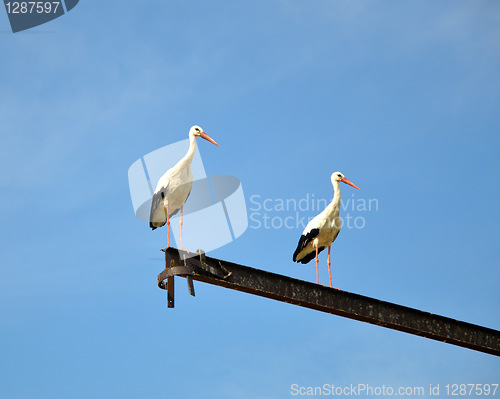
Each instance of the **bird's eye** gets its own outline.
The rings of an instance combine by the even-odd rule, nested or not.
[[[342,175],[340,174],[338,174],[338,177],[342,177]]]

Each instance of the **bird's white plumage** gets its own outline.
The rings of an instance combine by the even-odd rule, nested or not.
[[[341,181],[358,188],[347,180],[342,173],[336,172],[331,175],[331,180],[334,190],[334,196],[331,202],[321,213],[316,216],[308,223],[301,236],[296,250],[293,256],[293,260],[297,262],[306,263],[313,259],[316,253],[316,247],[318,247],[318,252],[331,245],[337,237],[341,229],[342,221],[339,215],[341,197],[339,183]]]
[[[189,132],[190,145],[187,153],[175,166],[171,168],[159,179],[153,195],[150,216],[150,227],[153,229],[163,226],[166,222],[166,216],[165,211],[168,204],[168,213],[169,217],[175,214],[185,203],[191,191],[193,182],[193,174],[191,170],[191,165],[196,149],[196,137],[200,136],[217,145],[219,145],[205,133],[201,127],[194,125]]]
[[[168,204],[169,217],[175,215],[180,208],[186,201],[192,188],[193,180],[193,175],[191,171],[190,164],[182,167],[178,164],[167,171],[158,181],[153,197],[158,196],[157,202],[153,200],[150,221],[156,227],[162,226],[166,223],[165,208]]]
[[[319,214],[312,219],[307,225],[302,234],[302,236],[306,237],[316,230],[319,232],[309,239],[306,245],[296,256],[297,260],[304,258],[308,253],[314,253],[316,249],[316,244],[320,248],[326,248],[332,244],[340,232],[342,222],[339,216],[339,207],[334,205],[333,202]]]

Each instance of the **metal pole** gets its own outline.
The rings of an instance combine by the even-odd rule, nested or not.
[[[165,280],[173,279],[176,275],[236,290],[357,320],[447,343],[495,355],[500,357],[500,331],[495,330],[442,316],[352,293],[335,289],[277,274],[205,256],[201,253],[191,253],[173,248],[168,248],[165,253],[166,269],[158,275],[158,286],[166,290]],[[173,290],[171,303],[173,308]]]

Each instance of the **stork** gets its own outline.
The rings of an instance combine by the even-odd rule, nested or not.
[[[182,249],[183,206],[187,199],[191,191],[193,182],[193,175],[191,169],[191,165],[196,149],[196,138],[201,137],[218,146],[220,145],[206,134],[202,128],[195,125],[190,128],[189,135],[190,145],[186,154],[175,166],[171,168],[159,179],[153,195],[150,214],[150,226],[152,230],[167,224],[167,249],[170,245],[169,240],[170,235],[169,231],[170,223],[170,218],[180,210],[180,248]]]
[[[342,221],[339,215],[341,196],[339,183],[343,182],[357,189],[360,188],[344,177],[341,172],[334,172],[331,176],[331,180],[334,190],[334,196],[330,204],[319,214],[310,221],[305,228],[299,240],[298,245],[293,255],[293,261],[305,264],[314,258],[316,262],[316,281],[319,285],[318,260],[318,254],[328,246],[328,254],[327,261],[330,283],[330,287],[332,287],[330,254],[331,246],[337,237],[341,229]]]

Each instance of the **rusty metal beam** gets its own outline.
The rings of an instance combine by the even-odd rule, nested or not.
[[[264,297],[361,321],[447,343],[495,355],[500,357],[500,331],[437,315],[411,308],[331,288],[273,273],[205,256],[202,252],[195,253],[169,248],[165,251],[166,268],[158,276],[158,286],[168,291],[168,307],[173,307],[173,276],[187,277],[190,294],[195,295],[191,279]],[[168,287],[170,282],[172,291]]]

